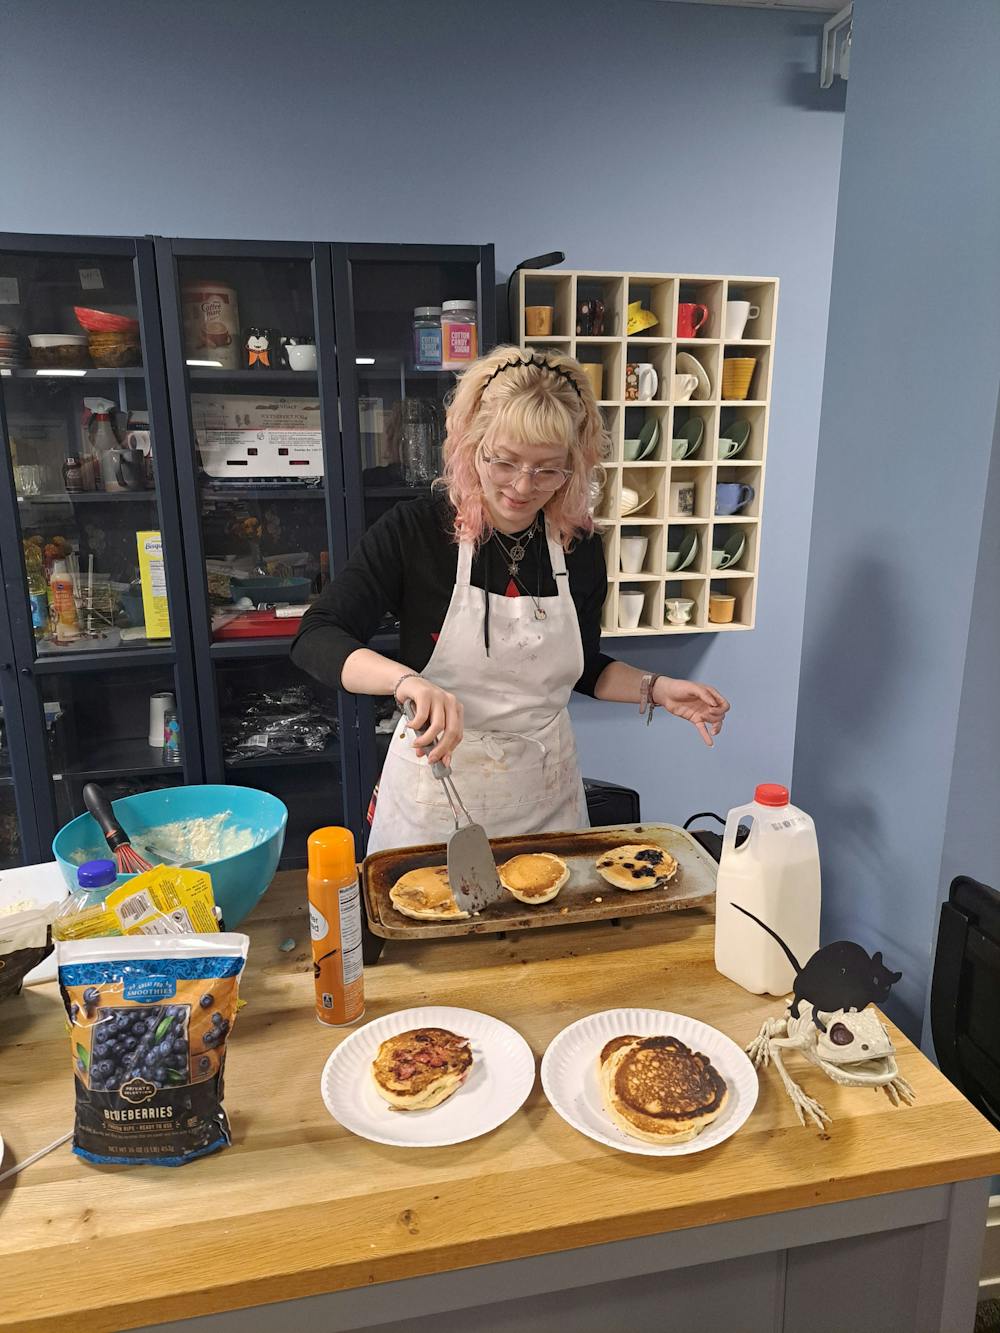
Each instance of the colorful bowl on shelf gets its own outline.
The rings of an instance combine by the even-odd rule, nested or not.
[[[129,333],[138,335],[140,326],[137,319],[91,308],[74,307],[74,312],[80,325],[89,332],[95,333],[106,332]]]
[[[139,365],[141,361],[141,345],[138,332],[97,332],[88,334],[88,345],[91,358],[97,367],[125,368]]]
[[[742,400],[747,398],[750,386],[757,363],[757,359],[752,357],[733,357],[724,359],[722,379],[723,398],[727,400]]]

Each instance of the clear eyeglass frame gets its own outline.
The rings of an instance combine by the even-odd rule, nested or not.
[[[495,458],[484,453],[482,457],[491,480],[498,485],[507,485],[517,480],[522,473],[528,476],[534,487],[540,490],[555,491],[572,476],[572,471],[568,469],[545,467],[535,467]]]

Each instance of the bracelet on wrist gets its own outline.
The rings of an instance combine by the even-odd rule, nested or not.
[[[421,678],[420,673],[411,671],[403,674],[397,681],[392,692],[392,696],[398,708],[402,708],[403,706],[398,696],[398,690],[401,684],[408,679],[415,678]]]

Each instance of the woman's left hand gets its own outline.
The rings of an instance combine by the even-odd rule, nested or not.
[[[656,704],[678,718],[692,722],[708,746],[713,746],[713,739],[721,730],[724,718],[730,707],[729,703],[714,687],[691,681],[661,676],[656,681],[653,688],[653,699]]]

